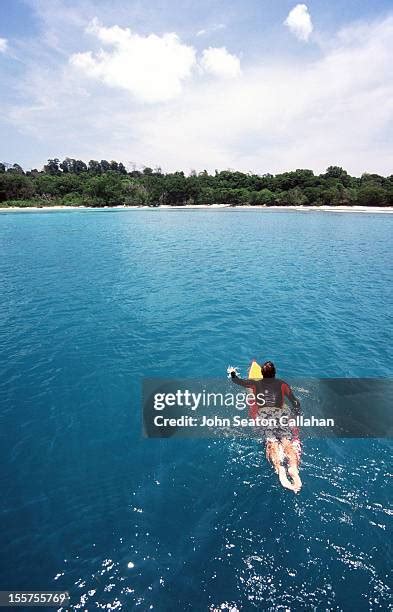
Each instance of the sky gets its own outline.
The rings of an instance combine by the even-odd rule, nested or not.
[[[231,169],[262,174],[305,168],[321,173],[330,165],[340,165],[355,176],[368,172],[393,175],[393,0],[311,0],[305,3],[281,0],[149,0],[1,0],[0,27],[0,161],[21,164],[25,169],[42,167],[48,158],[111,159],[124,162],[129,168],[160,167],[165,171]]]

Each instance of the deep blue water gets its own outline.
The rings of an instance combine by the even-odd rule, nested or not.
[[[264,610],[386,610],[391,604],[391,444],[386,440],[305,440],[302,468],[303,489],[298,497],[280,487],[257,442],[245,440],[146,440],[141,436],[141,379],[145,376],[225,376],[227,364],[239,365],[244,376],[250,358],[275,360],[279,376],[393,376],[393,282],[392,251],[393,215],[239,211],[103,211],[0,214],[0,488],[1,494],[0,589],[69,589],[74,609],[93,610],[110,602],[108,609],[173,611],[221,609]]]

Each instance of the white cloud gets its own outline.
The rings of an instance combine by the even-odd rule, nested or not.
[[[24,84],[20,83],[20,94],[30,103],[3,109],[3,114],[15,127],[15,144],[21,132],[32,141],[32,164],[37,165],[47,157],[69,155],[86,159],[107,158],[161,166],[167,170],[182,169],[211,170],[230,167],[246,171],[277,172],[305,166],[321,173],[329,165],[341,165],[355,175],[367,171],[390,175],[393,167],[393,82],[391,67],[393,51],[393,15],[377,22],[358,24],[343,30],[321,47],[319,56],[280,60],[267,57],[245,67],[236,79],[205,78],[195,69],[195,77],[182,81],[182,93],[163,104],[135,104],[128,88],[113,89],[101,86],[102,79],[89,81],[83,73],[70,66],[49,65],[35,56],[28,65]],[[116,31],[101,33],[117,38]]]
[[[8,47],[8,43],[7,39],[3,38],[0,38],[0,53],[4,53],[7,51]]]
[[[137,100],[150,103],[165,102],[174,98],[182,92],[185,81],[191,77],[194,70],[198,65],[196,50],[191,46],[185,45],[175,33],[167,33],[160,36],[153,34],[142,36],[120,26],[104,27],[95,18],[87,28],[87,32],[95,36],[104,46],[109,47],[109,52],[101,48],[96,54],[90,51],[72,54],[69,63],[89,77],[100,81],[109,86],[122,88],[132,93]],[[217,77],[231,78],[240,75],[240,61],[236,56],[229,53],[224,47],[220,48],[209,47],[203,51],[200,66],[203,71]]]
[[[216,48],[210,47],[202,52],[201,66],[206,72],[218,77],[231,78],[239,76],[241,72],[239,57],[228,52],[225,47]]]
[[[118,26],[104,27],[94,20],[87,31],[95,36],[105,45],[113,48],[109,51],[101,50],[94,55],[91,51],[73,54],[70,59],[71,64],[81,70],[88,76],[99,80],[110,86],[126,89],[142,102],[160,102],[169,100],[181,92],[183,83],[191,74],[193,69],[196,65],[196,51],[190,46],[183,44],[175,33],[168,33],[161,36],[153,34],[146,36],[141,36],[132,32],[127,28],[122,28]]]
[[[297,4],[289,13],[284,23],[289,29],[299,40],[307,42],[313,30],[313,26],[310,14],[309,13],[307,5],[303,4]]]
[[[211,26],[204,29],[199,30],[196,34],[197,38],[198,37],[210,34],[219,30],[225,29],[226,28],[225,24],[221,23],[217,24],[215,24]]]

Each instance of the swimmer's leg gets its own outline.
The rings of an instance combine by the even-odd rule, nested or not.
[[[295,489],[294,484],[291,483],[288,478],[284,467],[281,462],[284,457],[283,448],[280,443],[276,441],[268,440],[266,446],[266,455],[267,459],[271,462],[275,470],[278,475],[280,482],[283,487],[296,492]]]
[[[284,437],[281,442],[286,458],[288,462],[288,473],[292,479],[293,483],[293,489],[296,493],[300,491],[302,484],[299,474],[298,467],[299,469],[299,457],[290,440]]]

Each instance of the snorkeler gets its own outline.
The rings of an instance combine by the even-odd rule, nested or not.
[[[267,360],[261,368],[263,379],[241,379],[238,375],[236,368],[228,367],[228,373],[234,383],[252,389],[256,402],[256,416],[266,420],[274,418],[278,423],[281,416],[290,416],[284,404],[285,397],[288,397],[295,415],[300,414],[300,402],[294,395],[290,387],[285,381],[275,378],[276,371],[273,363]],[[300,460],[299,443],[290,427],[280,425],[264,428],[266,443],[266,457],[272,464],[278,476],[282,486],[297,493],[301,490],[302,485],[298,470]],[[287,464],[287,472],[284,465]]]

